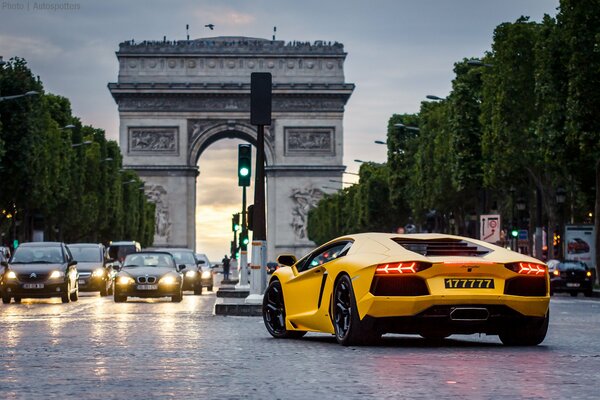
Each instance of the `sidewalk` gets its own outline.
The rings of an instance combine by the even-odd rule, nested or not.
[[[237,276],[232,276],[231,279],[225,282],[221,279],[215,279],[218,283],[218,289],[216,293],[217,298],[215,302],[214,311],[215,315],[236,316],[262,316],[262,304],[246,304],[245,301],[249,294],[249,288],[243,289],[236,288]],[[234,274],[237,275],[237,270]]]

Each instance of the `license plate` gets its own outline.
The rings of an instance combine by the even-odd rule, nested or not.
[[[452,289],[489,289],[494,288],[494,279],[488,278],[444,278],[445,288]]]
[[[38,283],[32,283],[34,284],[29,283],[31,284],[23,284],[23,288],[26,289],[42,289],[44,288],[44,284]]]
[[[569,287],[580,287],[580,283],[567,283],[566,286]]]
[[[158,289],[158,285],[137,285],[137,289],[140,290],[156,290]]]
[[[79,279],[78,282],[80,285],[85,285],[86,283],[87,282],[83,279]]]

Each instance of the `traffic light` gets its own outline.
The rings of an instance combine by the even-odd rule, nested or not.
[[[237,232],[239,230],[240,226],[240,215],[239,213],[235,213],[232,217],[232,230],[233,232]]]
[[[514,228],[512,228],[510,234],[512,238],[517,238],[518,236],[518,229]]]
[[[247,208],[247,229],[250,231],[254,230],[253,229],[253,215],[254,205],[249,205]]]
[[[249,241],[248,235],[247,231],[244,231],[240,236],[240,244],[243,245],[244,248],[248,245]]]
[[[560,234],[559,234],[555,232],[553,236],[553,246],[555,247],[559,246],[561,242],[561,238]]]
[[[251,170],[251,144],[238,144],[238,186],[250,186]]]

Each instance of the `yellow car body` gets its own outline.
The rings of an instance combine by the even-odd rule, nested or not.
[[[541,343],[547,330],[549,314],[549,277],[546,265],[536,259],[475,239],[439,234],[411,234],[363,233],[337,238],[321,246],[292,265],[280,268],[272,275],[263,306],[263,314],[268,331],[275,337],[294,337],[309,331],[335,334],[341,344],[360,344],[369,342],[385,333],[420,334],[425,337],[439,339],[455,333],[475,333],[498,334],[505,344],[529,345]],[[282,300],[279,308],[277,300],[279,294]],[[281,309],[283,315],[279,315],[274,309]]]

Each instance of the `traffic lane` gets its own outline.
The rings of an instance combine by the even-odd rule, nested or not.
[[[599,302],[580,299],[551,299],[552,314],[549,334],[543,345],[531,348],[511,348],[502,346],[496,337],[454,336],[439,346],[428,346],[423,340],[409,336],[386,336],[379,347],[340,347],[330,335],[310,334],[300,340],[275,340],[268,335],[260,318],[213,316],[214,293],[208,296],[185,296],[183,302],[178,304],[162,300],[143,300],[117,305],[110,298],[84,297],[80,302],[68,304],[25,304],[0,307],[0,329],[4,336],[4,349],[0,355],[3,372],[0,376],[3,398],[33,398],[50,395],[89,398],[205,397],[210,398],[355,398],[367,396],[382,398],[427,398],[442,394],[447,398],[534,398],[595,397],[595,391],[589,383],[598,379],[598,346],[593,340],[600,324],[598,310]]]

